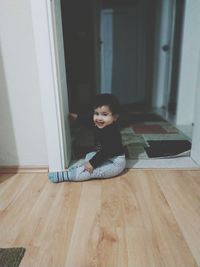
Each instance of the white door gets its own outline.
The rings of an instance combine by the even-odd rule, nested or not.
[[[114,93],[119,99],[122,104],[138,102],[143,102],[145,93],[144,77],[145,73],[144,68],[145,57],[144,40],[145,36],[144,36],[141,22],[144,18],[142,12],[143,2],[138,1],[138,3],[128,8],[121,8],[105,9],[101,11],[101,23],[100,21],[101,29],[101,93]]]
[[[61,150],[63,151],[64,163],[65,167],[68,167],[71,157],[71,142],[70,127],[68,117],[69,110],[68,105],[68,100],[67,85],[66,78],[65,59],[64,52],[63,35],[62,26],[61,9],[60,0],[52,0],[51,5],[53,28],[53,34],[55,53],[55,66],[56,70],[55,70],[57,77],[57,88],[58,94],[57,96],[60,108],[61,128],[61,132],[62,140],[61,145],[63,146]]]
[[[176,0],[168,0],[162,1],[158,0],[156,5],[157,9],[156,14],[157,19],[156,27],[157,25],[156,32],[155,58],[154,79],[153,106],[158,108],[163,107],[167,110],[170,97],[171,77],[172,66],[173,48],[174,30],[175,24],[175,20]]]
[[[101,50],[101,71],[100,88],[100,92],[103,93],[112,93],[112,75],[113,55],[113,35],[112,37],[113,31],[113,27],[112,23],[113,15],[112,9],[101,10],[100,21],[100,30]]]

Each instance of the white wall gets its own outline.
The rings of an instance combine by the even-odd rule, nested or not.
[[[195,97],[196,93],[198,72],[197,73],[198,67],[198,56],[197,51],[199,51],[200,21],[199,11],[200,9],[200,1],[192,0],[186,0],[183,32],[183,36],[181,56],[181,63],[179,85],[177,113],[176,124],[189,124],[194,122],[194,113]]]
[[[0,53],[0,138],[0,165],[47,165],[48,163],[45,139],[40,97],[39,85],[37,69],[31,17],[30,4],[28,0],[7,0],[5,1],[0,1],[0,38],[1,42]]]

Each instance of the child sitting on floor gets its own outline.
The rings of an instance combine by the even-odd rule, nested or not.
[[[119,116],[119,111],[120,107],[119,103],[117,99],[114,95],[110,94],[100,94],[96,96],[94,104],[94,111],[93,115],[94,131],[95,140],[97,144],[97,151],[88,153],[85,158],[85,163],[79,166],[74,165],[65,171],[61,172],[50,172],[48,176],[51,181],[55,183],[69,181],[82,181],[97,178],[106,178],[113,177],[119,174],[124,170],[126,162],[120,132],[117,123]],[[82,115],[78,115],[74,113],[70,113],[69,116],[75,120],[79,122],[83,122]]]

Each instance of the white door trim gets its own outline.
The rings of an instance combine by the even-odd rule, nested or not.
[[[185,121],[187,122],[188,118],[192,118],[194,122],[192,141],[191,158],[200,166],[200,43],[198,37],[200,34],[200,27],[197,26],[200,24],[200,19],[199,15],[200,9],[200,2],[193,0],[185,0],[185,6],[183,30],[183,42],[181,54],[180,79],[179,78],[178,110],[179,116],[182,112],[184,119],[177,118],[177,122],[181,122]],[[188,110],[187,103],[190,105]],[[191,94],[192,96],[193,99],[191,99]],[[191,119],[188,120],[191,121]]]
[[[172,57],[173,49],[172,51],[173,43],[174,28],[175,22],[175,0],[171,0],[161,1],[158,0],[156,6],[157,10],[156,11],[156,40],[154,56],[156,61],[154,68],[154,74],[153,103],[153,107],[160,108],[164,106],[167,110],[169,98],[170,92],[170,85],[172,65]],[[166,47],[166,51],[165,52],[164,47]]]
[[[62,157],[64,161],[64,165],[66,168],[69,164],[71,159],[71,140],[70,125],[68,117],[69,111],[68,96],[67,87],[66,70],[65,63],[64,44],[63,37],[62,24],[61,5],[60,0],[52,0],[47,3],[51,3],[50,4],[49,25],[51,25],[53,29],[53,32],[50,30],[52,42],[52,51],[54,51],[52,55],[53,61],[55,64],[55,75],[56,85],[57,101],[59,109],[58,109],[60,116],[61,139],[62,148],[61,146],[62,152]]]
[[[53,37],[52,15],[51,12],[50,0],[30,0],[31,5],[32,19],[36,53],[40,87],[42,108],[43,114],[47,149],[49,169],[50,171],[61,170],[65,169],[65,164],[63,144],[62,128],[60,106],[59,100],[58,83],[58,79],[56,69],[56,56]]]

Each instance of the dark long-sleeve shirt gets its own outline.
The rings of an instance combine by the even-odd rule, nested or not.
[[[99,166],[108,159],[117,156],[122,155],[124,154],[124,150],[122,144],[121,135],[118,126],[117,122],[113,122],[113,123],[105,127],[100,129],[96,126],[94,126],[94,131],[95,143],[97,146],[97,152],[95,156],[89,161],[91,165],[95,168]],[[84,123],[86,118],[79,115],[78,118],[79,123]],[[91,117],[87,119],[90,120],[92,125],[94,125],[93,121],[90,119],[93,117]]]

